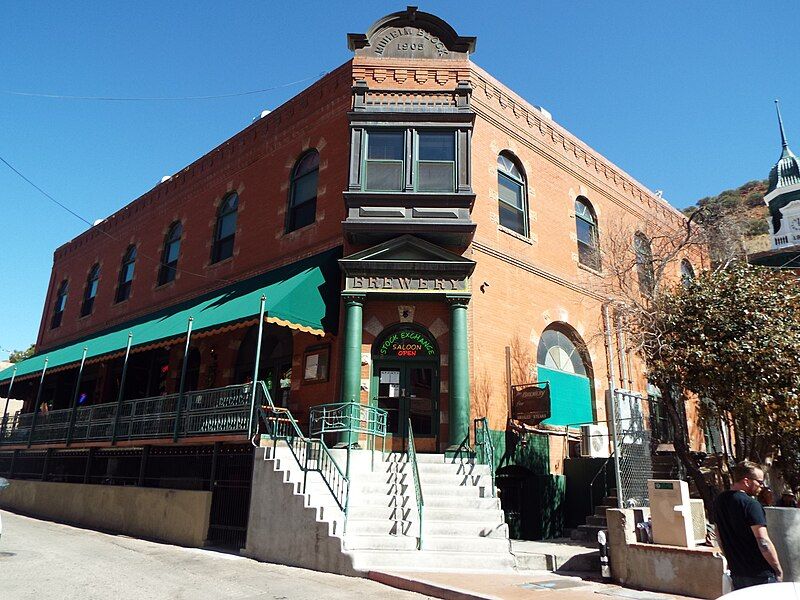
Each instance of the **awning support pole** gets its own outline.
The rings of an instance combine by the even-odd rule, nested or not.
[[[188,364],[188,354],[190,346],[193,321],[193,317],[189,317],[188,321],[186,342],[184,352],[179,389],[175,418],[175,421],[173,437],[173,442],[177,442],[179,437],[180,425],[185,387],[185,378]]]
[[[66,446],[70,445],[72,438],[74,426],[76,418],[77,404],[82,376],[88,348],[84,347],[81,361],[76,381],[72,404],[69,424],[66,439]]]
[[[8,408],[10,400],[14,382],[17,370],[16,364],[13,368],[12,375],[7,392],[7,395],[3,414],[2,423],[0,423],[0,444],[3,442],[7,426],[8,414]]]
[[[31,429],[29,433],[28,446],[29,448],[31,446],[36,425],[43,385],[43,382],[47,368],[49,358],[45,358],[38,389],[34,407],[34,411],[32,420]]]
[[[116,441],[117,431],[123,398],[127,372],[128,362],[132,340],[133,333],[129,331],[122,373],[121,374],[120,384],[111,437],[111,445],[115,445]]]
[[[253,427],[258,378],[260,363],[261,347],[262,341],[265,310],[266,296],[262,295],[260,299],[259,321],[258,326],[258,332],[255,356],[254,369],[252,380],[252,389],[250,407],[250,413],[248,425],[248,437],[254,436]]]

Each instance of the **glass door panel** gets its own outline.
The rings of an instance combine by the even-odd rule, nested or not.
[[[434,403],[433,398],[433,369],[429,367],[408,366],[407,370],[408,376],[408,385],[406,389],[408,394],[408,416],[411,420],[413,430],[415,435],[430,435],[434,432],[432,427]]]
[[[379,368],[377,373],[378,379],[378,389],[377,406],[387,411],[387,433],[396,434],[400,433],[401,409],[401,368],[391,367],[393,368]]]

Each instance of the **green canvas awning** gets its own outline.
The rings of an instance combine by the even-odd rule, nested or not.
[[[231,285],[182,303],[116,326],[63,346],[49,349],[17,364],[16,376],[20,377],[41,371],[46,358],[48,370],[80,361],[85,346],[88,359],[120,352],[126,347],[129,331],[133,334],[132,347],[155,344],[185,336],[189,317],[193,317],[193,331],[211,330],[258,317],[261,295],[266,296],[266,321],[319,335],[335,331],[337,326],[340,273],[337,261],[342,255],[341,248],[337,248]],[[10,380],[13,370],[13,366],[0,372],[0,382]]]

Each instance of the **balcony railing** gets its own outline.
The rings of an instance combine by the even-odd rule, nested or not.
[[[182,438],[211,435],[249,435],[252,384],[185,392],[182,397],[176,394],[124,401],[120,405],[116,402],[76,408],[74,418],[71,409],[52,410],[37,414],[34,427],[33,413],[9,415],[0,426],[0,445],[54,444],[70,442],[167,438],[175,436]],[[263,402],[263,385],[256,387],[256,406]],[[180,422],[176,431],[176,418]]]

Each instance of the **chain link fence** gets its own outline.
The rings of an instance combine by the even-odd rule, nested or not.
[[[643,409],[643,395],[623,390],[614,390],[614,420],[617,448],[616,458],[618,473],[618,494],[623,508],[649,506],[647,482],[653,475],[650,432],[646,430]]]

